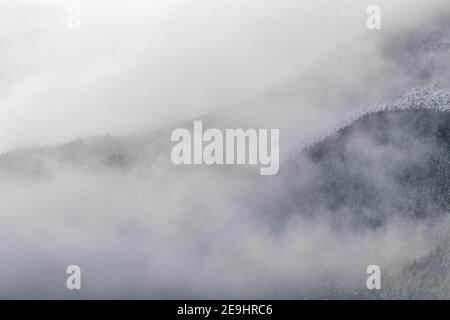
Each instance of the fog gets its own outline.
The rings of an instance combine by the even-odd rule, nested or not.
[[[292,118],[292,112],[302,119],[300,126],[317,126],[324,120],[356,106],[341,100],[358,95],[379,96],[385,84],[377,81],[386,67],[379,49],[380,41],[431,19],[431,14],[445,5],[446,1],[432,1],[426,4],[419,1],[377,1],[382,8],[382,32],[373,32],[366,29],[366,9],[370,1],[347,0],[341,3],[326,1],[259,1],[216,1],[196,0],[187,2],[179,0],[124,1],[14,1],[2,0],[0,16],[0,50],[2,69],[0,80],[0,150],[5,151],[16,148],[59,143],[81,136],[110,133],[123,135],[142,132],[181,120],[223,109],[238,109],[236,118],[245,119],[245,110],[260,109],[264,102],[275,108],[282,118],[280,125]],[[67,7],[74,4],[81,7],[81,30],[66,29]],[[249,119],[272,119],[270,112],[250,112]],[[264,96],[283,96],[283,101],[265,101]],[[294,95],[297,100],[285,101]]]
[[[213,168],[174,170],[159,166],[150,169],[139,166],[131,170],[119,171],[110,168],[98,173],[65,164],[47,164],[46,175],[29,179],[2,176],[0,205],[1,211],[1,297],[6,298],[250,298],[283,298],[333,296],[334,292],[322,291],[365,287],[365,268],[371,264],[380,264],[385,272],[397,272],[401,266],[427,254],[445,234],[427,221],[412,221],[393,217],[380,229],[365,228],[355,229],[352,224],[336,229],[328,214],[315,208],[314,212],[302,209],[286,212],[283,207],[290,204],[284,201],[291,192],[290,185],[278,180],[262,182],[257,174],[233,173],[233,169],[221,171]],[[73,263],[82,268],[82,291],[76,292],[65,290],[65,268]],[[314,176],[302,170],[300,183]],[[50,162],[51,156],[40,156]],[[391,185],[385,180],[384,187]],[[329,214],[340,215],[338,211]]]
[[[106,1],[0,1],[0,151],[0,266],[0,298],[253,298],[380,297],[365,291],[367,265],[378,264],[387,275],[399,275],[405,266],[424,258],[447,237],[448,192],[442,208],[426,202],[422,214],[439,211],[433,219],[416,219],[406,203],[411,195],[419,197],[418,189],[401,189],[391,175],[415,166],[424,169],[434,154],[443,163],[435,176],[448,177],[448,155],[432,135],[449,122],[434,126],[438,117],[430,116],[430,133],[416,140],[407,139],[416,127],[388,117],[379,130],[392,132],[382,146],[374,132],[361,125],[347,138],[338,135],[336,145],[325,144],[322,148],[333,151],[343,145],[345,152],[358,155],[349,175],[341,159],[318,162],[300,153],[302,144],[344,115],[400,97],[412,89],[435,83],[444,91],[448,88],[448,51],[428,46],[427,39],[433,44],[443,44],[449,35],[446,1],[377,1],[382,10],[382,31],[371,31],[366,28],[366,9],[371,1],[352,0],[340,1],[198,0]],[[253,167],[175,167],[170,160],[170,129],[203,117],[208,127],[233,127],[280,128],[280,175],[261,178]],[[385,192],[380,207],[367,204],[375,192],[350,197],[338,210],[326,206],[340,194],[338,188],[327,195],[321,188],[329,182],[330,167],[335,169],[337,181],[361,180]],[[82,269],[82,291],[67,291],[65,268],[74,263]],[[81,30],[66,29],[66,6],[81,4]],[[434,104],[433,92],[411,97]],[[418,185],[440,188],[423,178]],[[448,119],[448,95],[442,117]],[[381,225],[371,226],[374,217],[382,219]],[[351,220],[362,215],[357,224]]]

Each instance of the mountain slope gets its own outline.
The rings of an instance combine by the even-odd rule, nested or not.
[[[450,204],[450,129],[449,94],[432,86],[416,90],[393,102],[351,115],[302,148],[289,150],[290,157],[281,164],[278,176],[262,177],[248,167],[175,167],[170,160],[170,128],[140,136],[86,138],[56,147],[14,151],[0,156],[0,230],[4,261],[25,260],[39,261],[37,269],[26,269],[26,274],[44,273],[46,277],[36,277],[39,286],[46,288],[46,297],[60,297],[66,294],[52,279],[54,272],[47,273],[66,261],[78,260],[90,273],[92,286],[83,291],[84,297],[116,297],[224,298],[249,297],[274,298],[379,298],[446,297],[445,285],[435,279],[448,279],[447,250]],[[3,265],[2,271],[15,281],[4,280],[3,297],[43,297],[40,291],[30,291],[14,268]],[[370,264],[381,265],[384,274],[382,292],[369,292],[365,286],[365,268]],[[35,221],[24,233],[22,221]],[[433,270],[435,276],[430,278],[428,270]],[[420,283],[420,293],[414,283]]]
[[[392,103],[370,109],[349,118],[338,125],[333,134],[329,131],[314,142],[307,145],[302,153],[291,157],[287,166],[289,184],[293,187],[289,198],[295,199],[300,212],[309,212],[313,215],[319,212],[328,212],[335,219],[349,219],[356,224],[382,225],[389,218],[399,215],[413,217],[429,217],[450,212],[450,102],[449,95],[441,91],[433,91],[430,87],[422,90],[417,90]],[[296,184],[296,177],[302,182]]]

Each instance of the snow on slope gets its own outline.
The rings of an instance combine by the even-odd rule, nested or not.
[[[412,90],[398,99],[386,102],[382,104],[369,107],[362,107],[351,112],[336,120],[320,129],[320,133],[316,133],[305,139],[302,146],[307,148],[343,129],[351,125],[364,116],[384,111],[409,110],[418,110],[441,111],[441,112],[450,111],[450,92],[440,89],[436,85],[432,84],[422,88],[416,88]]]

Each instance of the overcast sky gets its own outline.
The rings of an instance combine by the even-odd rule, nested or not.
[[[382,196],[392,190],[399,190],[395,179],[412,170],[422,156],[445,153],[425,139],[417,139],[417,144],[398,143],[409,131],[385,128],[397,133],[389,144],[379,144],[362,127],[353,131],[346,150],[360,160],[341,167],[341,159],[324,164],[324,170],[297,154],[298,149],[280,146],[280,157],[291,156],[292,162],[283,162],[279,176],[264,179],[243,167],[214,168],[176,167],[169,161],[170,135],[146,140],[95,140],[90,144],[74,144],[48,152],[18,152],[2,157],[0,176],[0,298],[87,297],[91,298],[176,297],[291,297],[288,288],[309,290],[309,284],[328,286],[328,278],[364,286],[367,264],[380,264],[386,274],[426,255],[449,231],[449,220],[435,220],[429,229],[426,219],[392,219],[382,228],[335,228],[335,221],[345,224],[350,216],[376,217],[380,208],[371,208],[365,200],[380,197],[382,203],[402,196],[401,190]],[[220,110],[212,119],[237,127],[252,122],[279,125],[281,137],[298,137],[361,104],[387,101],[385,92],[403,93],[420,78],[417,64],[428,62],[430,72],[448,78],[448,52],[428,51],[426,32],[417,37],[428,18],[433,28],[442,28],[442,22],[431,18],[447,0],[120,0],[65,1],[61,0],[0,0],[0,153],[15,148],[61,143],[78,137],[105,134],[123,135],[144,132],[167,124]],[[71,264],[81,265],[83,277],[81,295],[65,289],[66,267]],[[356,187],[348,199],[352,207],[325,208],[345,191],[334,193],[334,179]],[[378,3],[382,10],[382,31],[370,31],[366,29],[367,6]],[[66,29],[67,6],[79,3],[81,10],[81,30]],[[391,58],[384,56],[382,48],[388,38],[401,44]],[[415,182],[407,191],[412,200],[423,188]],[[438,37],[429,45],[440,45]],[[432,60],[422,50],[435,56]]]
[[[59,143],[81,136],[100,134],[126,134],[143,132],[177,120],[193,117],[219,109],[245,105],[246,101],[260,97],[272,89],[290,82],[305,71],[319,67],[325,57],[330,56],[340,59],[334,52],[350,44],[358,55],[361,50],[366,54],[370,42],[380,35],[368,34],[366,27],[366,7],[374,1],[347,0],[343,1],[263,0],[132,0],[128,1],[0,0],[0,151],[21,147]],[[423,11],[420,5],[402,1],[380,1],[387,26],[400,22],[404,24],[412,23]],[[66,29],[67,7],[72,4],[81,5],[81,30]],[[298,105],[299,110],[309,106]],[[428,9],[434,6],[427,2]]]

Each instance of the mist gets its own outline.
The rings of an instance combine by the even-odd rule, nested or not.
[[[381,99],[392,83],[401,84],[400,78],[390,82],[383,77],[386,66],[380,45],[386,38],[430,21],[434,12],[443,12],[446,1],[435,1],[425,4],[418,1],[378,1],[383,10],[383,32],[370,32],[366,27],[368,1],[348,0],[344,3],[333,3],[329,1],[214,1],[196,0],[188,2],[172,0],[130,1],[125,4],[120,1],[14,1],[2,0],[0,44],[3,70],[0,80],[0,150],[5,151],[21,147],[52,145],[83,136],[103,134],[137,134],[182,120],[221,110],[237,109],[234,118],[267,123],[275,111],[280,118],[279,125],[311,128],[359,105],[362,96],[370,98],[363,102],[368,105]],[[81,7],[81,30],[66,29],[67,7],[74,4]],[[274,111],[261,110],[265,104]]]
[[[449,4],[445,1],[377,1],[382,10],[382,30],[376,33],[366,28],[366,9],[371,1],[220,1],[68,1],[0,1],[0,53],[3,69],[0,79],[0,265],[0,298],[125,298],[411,298],[410,292],[398,294],[396,279],[408,266],[425,258],[447,239],[449,205],[448,180],[449,73],[447,44]],[[206,127],[227,128],[280,128],[280,173],[273,177],[260,177],[254,167],[174,167],[170,160],[170,131],[194,119],[203,119]],[[365,291],[367,265],[380,265],[392,288],[379,294]],[[82,291],[67,291],[65,268],[73,263],[82,267]],[[82,29],[71,32],[64,26],[68,4],[80,4]],[[371,115],[382,105],[395,106],[404,104],[411,108],[381,108],[380,119]],[[361,122],[355,121],[354,112],[361,112]]]

